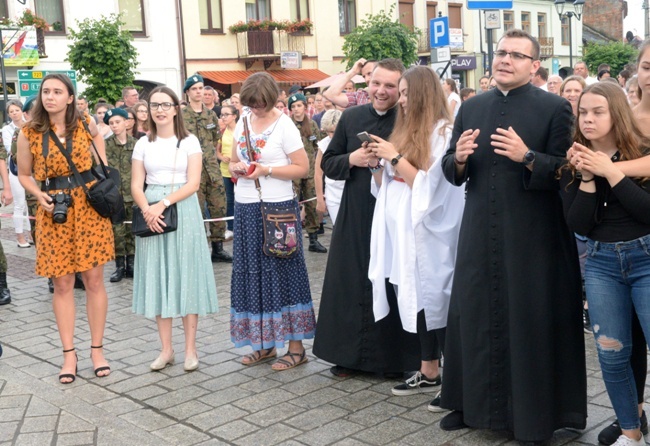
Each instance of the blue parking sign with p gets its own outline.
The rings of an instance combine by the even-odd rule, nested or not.
[[[437,47],[449,46],[450,42],[449,32],[448,17],[441,17],[437,18],[430,19],[430,47],[434,48]]]

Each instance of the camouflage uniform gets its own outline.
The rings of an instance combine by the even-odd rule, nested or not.
[[[320,134],[317,124],[313,121],[309,120],[311,130],[309,138],[302,137],[303,144],[309,160],[309,173],[307,178],[294,180],[294,190],[301,201],[316,197],[314,177],[315,165],[315,160],[318,149],[317,145]],[[312,200],[304,203],[305,215],[305,222],[304,229],[309,234],[315,234],[319,228],[320,224],[316,210],[316,201]],[[294,122],[300,131],[303,123]]]
[[[121,177],[120,191],[123,197],[126,211],[126,220],[131,221],[133,217],[133,199],[131,193],[131,159],[136,141],[132,136],[127,134],[127,140],[126,144],[122,145],[114,134],[105,140],[105,148],[108,165],[119,170]],[[129,225],[123,223],[118,225],[113,225],[114,238],[115,242],[115,253],[116,257],[123,257],[129,255],[135,255],[135,241]]]
[[[209,216],[213,218],[226,217],[226,198],[224,185],[216,154],[216,146],[221,137],[219,128],[218,119],[214,112],[202,105],[202,113],[197,113],[189,105],[181,111],[187,130],[198,138],[203,152],[202,157],[203,162],[200,186],[198,193],[199,202],[203,212],[205,211],[206,199]],[[209,239],[212,243],[225,241],[226,221],[209,223],[210,234]]]

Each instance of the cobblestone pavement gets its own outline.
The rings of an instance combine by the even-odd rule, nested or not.
[[[329,373],[330,365],[311,355],[311,342],[306,343],[310,360],[306,365],[284,372],[272,372],[269,363],[247,368],[239,363],[241,356],[251,350],[233,348],[229,338],[229,295],[230,265],[215,264],[220,311],[217,315],[200,319],[198,338],[200,368],[191,374],[183,371],[183,333],[180,319],[174,321],[174,344],[178,363],[160,372],[151,372],[148,366],[159,354],[159,344],[155,322],[131,313],[132,282],[128,279],[113,285],[108,280],[114,264],[108,263],[105,273],[109,302],[109,312],[104,347],[113,371],[110,377],[100,379],[93,376],[83,292],[75,291],[77,304],[76,345],[79,356],[79,373],[73,385],[60,385],[56,379],[62,359],[61,349],[45,279],[33,275],[34,249],[17,248],[10,219],[2,219],[0,235],[9,263],[8,279],[13,298],[12,304],[0,307],[0,338],[5,354],[0,360],[0,445],[217,445],[222,444],[243,445],[368,445],[400,444],[407,445],[485,445],[516,444],[507,434],[465,429],[451,433],[439,430],[438,421],[444,414],[434,414],[426,410],[432,394],[403,397],[393,397],[389,389],[398,383],[369,376],[337,378]],[[602,382],[591,336],[587,336],[589,413],[587,431],[559,430],[552,444],[596,444],[597,432],[615,418]],[[318,308],[327,255],[306,252],[314,302]],[[325,246],[329,245],[330,230],[321,238]]]

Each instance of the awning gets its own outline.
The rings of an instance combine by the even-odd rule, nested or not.
[[[279,84],[297,85],[306,86],[330,77],[326,74],[317,69],[287,69],[283,70],[266,70]],[[240,84],[244,82],[248,77],[259,71],[247,71],[239,70],[237,71],[199,71],[199,74],[205,78],[219,84],[225,85]]]
[[[333,75],[306,87],[310,89],[313,88],[317,88],[328,87],[337,80],[341,78],[342,76],[346,76],[346,73],[340,73]],[[359,75],[354,75],[351,80],[354,84],[358,84],[365,83],[365,79]]]

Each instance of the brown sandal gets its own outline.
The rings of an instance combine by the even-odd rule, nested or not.
[[[251,354],[245,355],[241,363],[246,366],[250,366],[269,359],[275,358],[278,354],[274,346],[273,348],[269,349],[263,349],[255,351]],[[244,360],[247,360],[246,363]]]
[[[307,350],[303,349],[302,353],[293,353],[289,351],[274,363],[271,368],[277,371],[282,371],[291,369],[301,365],[309,361],[306,355],[306,351]],[[284,367],[276,367],[276,365],[280,365]],[[299,358],[298,360],[294,359],[295,357]]]

